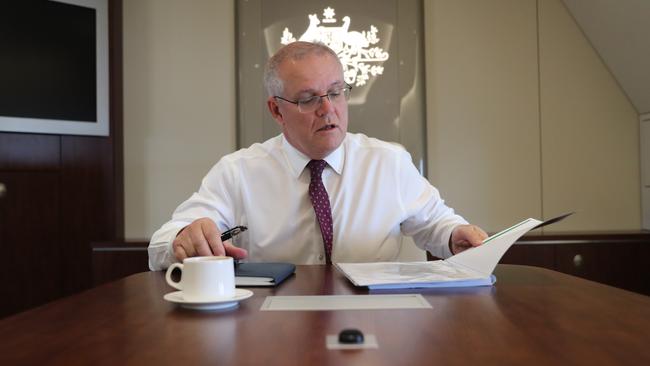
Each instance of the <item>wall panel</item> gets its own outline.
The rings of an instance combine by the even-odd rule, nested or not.
[[[425,44],[426,54],[429,178],[433,185],[438,187],[448,203],[466,218],[491,232],[508,226],[521,217],[541,217],[541,193],[536,30],[536,1],[469,1],[432,0],[425,2]]]
[[[549,227],[548,231],[589,230],[632,230],[640,228],[639,126],[637,113],[611,74],[576,24],[560,0],[539,1],[540,30],[539,35],[541,84],[540,93],[542,124],[542,167],[543,207],[544,215],[549,217],[565,211],[578,211],[571,219]]]
[[[175,207],[198,188],[202,178],[219,158],[235,149],[235,100],[234,1],[198,0],[187,1],[165,0],[139,0],[124,2],[124,103],[125,209],[126,213],[125,234],[128,238],[148,237],[170,218]]]

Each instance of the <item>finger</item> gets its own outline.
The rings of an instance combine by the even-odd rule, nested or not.
[[[470,246],[478,246],[482,244],[482,238],[477,232],[471,231],[467,233],[465,242]]]
[[[203,223],[202,227],[204,235],[213,254],[213,255],[220,256],[226,255],[226,251],[223,244],[220,239],[221,233],[213,222],[210,220]]]
[[[190,234],[191,236],[191,242],[192,250],[194,251],[194,255],[205,256],[209,256],[213,255],[208,243],[202,230],[200,224],[197,229],[191,230]]]
[[[463,242],[470,246],[477,246],[481,245],[483,241],[487,236],[485,232],[477,226],[473,225],[467,225],[459,228],[456,238],[456,242]]]
[[[472,225],[470,234],[468,238],[469,243],[473,246],[477,246],[482,244],[483,240],[489,236],[480,228],[478,226]]]
[[[188,257],[185,251],[181,245],[180,244],[176,245],[176,242],[174,242],[173,247],[173,251],[174,255],[179,261],[183,261],[184,259]]]
[[[451,239],[452,243],[458,244],[463,243],[467,244],[470,242],[472,229],[471,225],[459,225],[452,233]]]
[[[178,236],[176,240],[178,243],[178,245],[182,247],[187,257],[191,257],[196,256],[196,252],[194,248],[193,241],[191,233],[194,228],[190,225]]]
[[[481,240],[481,241],[485,239],[489,236],[484,230],[477,226],[474,226],[475,229],[478,233]]]
[[[457,254],[468,249],[472,247],[470,244],[464,241],[460,242],[459,242],[452,244],[453,249],[452,252],[453,254]]]
[[[241,259],[246,258],[247,254],[248,254],[246,249],[240,248],[235,246],[227,240],[224,244],[225,251],[226,255],[230,256],[236,259]]]
[[[177,247],[182,248],[184,257],[188,257],[195,256],[195,252],[191,243],[191,235],[189,234],[192,230],[192,225],[189,225],[184,228],[178,233],[176,238],[173,242],[174,253],[176,253]]]

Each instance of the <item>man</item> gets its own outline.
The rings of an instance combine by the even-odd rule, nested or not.
[[[361,135],[348,133],[348,100],[351,87],[344,82],[342,66],[335,53],[325,45],[296,41],[280,49],[266,64],[264,82],[268,93],[267,106],[282,131],[281,135],[223,157],[203,179],[200,189],[176,209],[172,218],[153,235],[149,247],[149,263],[152,270],[164,269],[174,262],[191,256],[226,255],[239,259],[246,258],[252,261],[282,261],[300,264],[382,261],[396,260],[402,244],[402,235],[412,236],[418,246],[439,257],[446,257],[470,247],[479,245],[487,235],[478,227],[471,225],[445,205],[437,190],[419,174],[407,152],[401,147]],[[237,225],[245,225],[250,229],[237,237],[241,247],[220,240],[220,233]]]

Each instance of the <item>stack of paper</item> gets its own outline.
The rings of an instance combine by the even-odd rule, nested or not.
[[[348,279],[357,286],[367,286],[372,289],[428,288],[433,287],[458,287],[490,285],[494,283],[494,276],[486,276],[470,269],[457,266],[443,260],[427,262],[389,262],[367,263],[336,263],[337,268],[344,273]]]
[[[496,280],[492,273],[501,258],[510,247],[519,238],[529,231],[561,220],[570,215],[572,213],[568,213],[543,222],[535,219],[529,218],[486,239],[481,246],[475,247],[464,251],[445,260],[425,262],[390,262],[368,263],[335,263],[336,267],[353,283],[357,286],[367,286],[371,289],[426,288],[439,287],[460,287],[493,285]]]

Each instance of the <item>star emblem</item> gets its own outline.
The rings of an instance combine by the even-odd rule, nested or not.
[[[324,9],[323,16],[326,18],[332,18],[335,16],[335,12],[333,8],[329,7],[325,8],[327,9]]]

